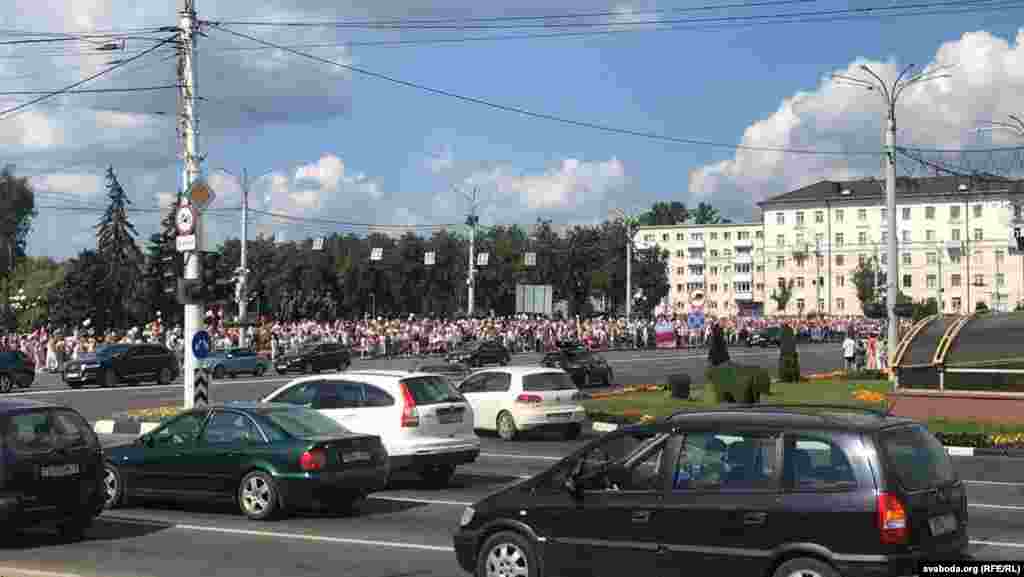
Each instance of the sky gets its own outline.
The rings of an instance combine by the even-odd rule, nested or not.
[[[1024,113],[1024,2],[960,2],[954,14],[946,1],[914,14],[857,19],[825,16],[850,6],[834,0],[766,2],[616,2],[564,0],[440,0],[427,4],[397,0],[285,1],[197,0],[198,18],[219,24],[204,27],[197,52],[198,127],[204,174],[218,196],[205,217],[211,241],[240,236],[243,169],[249,177],[250,233],[295,240],[333,233],[415,230],[464,222],[475,189],[481,225],[532,224],[539,218],[558,224],[589,224],[604,220],[613,208],[635,213],[657,201],[710,202],[737,221],[755,218],[757,201],[823,179],[881,177],[880,146],[885,109],[880,94],[831,80],[835,73],[864,77],[865,64],[889,82],[906,66],[949,66],[949,77],[911,86],[900,97],[897,115],[899,145],[947,149],[1015,145],[1023,140],[1009,131],[977,132],[985,121]],[[155,231],[161,214],[182,184],[175,89],[67,94],[0,116],[0,162],[31,178],[39,211],[29,243],[29,253],[63,259],[95,245],[94,227],[105,204],[104,171],[112,165],[133,203],[131,215],[142,238]],[[170,34],[153,30],[176,25],[181,2],[135,2],[128,0],[17,0],[0,15],[0,86],[5,91],[42,91],[59,89],[142,53]],[[78,89],[149,88],[176,84],[174,47],[161,45]],[[24,33],[89,34],[85,40],[13,43],[43,37]],[[0,95],[0,111],[28,102],[30,95]],[[910,0],[863,0],[852,6],[898,6]],[[233,34],[239,33],[315,56],[318,61]],[[556,121],[550,117],[626,130],[619,133]],[[95,47],[112,40],[124,43],[120,51],[99,51]],[[798,22],[779,22],[785,14],[814,14]]]

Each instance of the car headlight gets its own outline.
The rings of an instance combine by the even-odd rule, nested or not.
[[[463,512],[460,521],[460,527],[464,527],[470,524],[474,518],[475,512],[474,507],[466,507]]]
[[[99,368],[101,364],[95,363],[87,363],[81,365],[83,369],[94,368]]]

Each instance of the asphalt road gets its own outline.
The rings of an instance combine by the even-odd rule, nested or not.
[[[351,516],[306,512],[282,521],[263,523],[247,521],[230,506],[153,504],[104,514],[81,543],[63,544],[42,529],[0,543],[0,575],[7,577],[179,577],[183,575],[213,575],[233,577],[350,575],[362,577],[452,577],[463,575],[455,561],[449,538],[464,507],[496,489],[541,471],[580,445],[547,438],[535,438],[506,443],[491,437],[483,437],[483,453],[477,463],[461,469],[447,489],[423,489],[413,476],[398,479],[394,487],[373,496]],[[969,481],[971,552],[981,559],[1010,560],[1024,557],[1024,460],[1016,463],[998,459],[955,458],[960,474]]]
[[[91,421],[110,417],[120,411],[181,403],[183,394],[181,383],[162,386],[148,384],[107,389],[91,388],[72,390],[62,383],[58,375],[41,373],[31,388],[13,394],[62,403],[73,407]],[[611,351],[604,354],[614,371],[615,384],[622,385],[666,383],[668,374],[682,373],[689,374],[694,383],[703,383],[707,352],[703,349],[678,350]],[[287,376],[241,377],[215,381],[210,392],[214,401],[229,400],[255,400],[300,375],[292,374]],[[805,372],[818,372],[840,368],[841,352],[838,344],[817,344],[800,346],[801,369]],[[762,366],[775,372],[778,362],[778,348],[733,347],[729,352],[735,362]],[[401,358],[371,360],[353,359],[352,369],[410,368],[415,365],[439,360]],[[512,364],[535,364],[542,358],[539,354],[513,355]]]

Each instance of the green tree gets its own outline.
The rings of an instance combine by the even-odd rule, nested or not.
[[[795,334],[791,326],[788,323],[783,325],[781,333],[780,343],[779,377],[782,382],[800,382],[800,373],[799,354],[797,350]]]
[[[669,293],[670,287],[667,270],[669,251],[655,247],[642,251],[633,251],[637,259],[633,266],[633,290],[639,289],[643,292],[641,298],[637,300],[635,310],[646,315],[652,314],[655,308]]]
[[[794,280],[791,279],[787,282],[783,282],[776,288],[772,290],[770,297],[776,304],[779,311],[785,311],[792,297],[793,292]]]
[[[712,336],[708,356],[708,362],[711,367],[717,366],[727,362],[730,360],[728,349],[723,330],[719,324],[715,323],[712,330]]]
[[[694,211],[690,211],[690,217],[693,224],[722,224],[731,222],[730,220],[722,217],[719,210],[715,208],[710,204],[705,202],[700,202]]]
[[[689,212],[684,203],[676,201],[668,202],[659,201],[654,203],[649,211],[645,212],[638,216],[639,223],[646,226],[678,225],[686,223],[690,216]]]
[[[160,311],[163,323],[178,324],[183,322],[183,308],[177,301],[176,288],[176,279],[183,276],[183,260],[182,253],[177,252],[176,245],[177,232],[175,219],[178,201],[174,200],[169,206],[160,223],[160,230],[150,235],[149,242],[146,251],[145,262],[141,279],[142,293],[148,318]],[[168,294],[168,289],[175,289]]]
[[[7,166],[0,173],[0,278],[3,282],[4,296],[4,308],[0,310],[0,327],[13,328],[14,316],[9,306],[13,287],[11,280],[20,259],[25,257],[28,237],[31,230],[32,221],[35,215],[34,192],[27,179],[14,176],[12,167]]]
[[[863,311],[867,307],[865,306],[879,302],[879,294],[877,280],[878,270],[876,264],[876,259],[872,258],[860,262],[853,273],[852,281],[856,289],[856,294]]]
[[[110,312],[107,299],[98,297],[107,289],[109,270],[107,262],[96,251],[86,250],[65,263],[63,282],[51,288],[47,298],[49,305],[49,322],[57,326],[69,327],[82,326],[83,321],[89,318],[92,327],[101,332],[110,324]]]
[[[138,233],[127,215],[127,207],[131,202],[116,176],[113,167],[109,167],[106,174],[108,206],[103,216],[97,226],[97,254],[106,262],[107,270],[104,290],[98,293],[96,297],[108,312],[103,317],[108,324],[96,327],[102,329],[113,327],[122,328],[134,319],[129,304],[138,282],[144,258],[135,240]]]

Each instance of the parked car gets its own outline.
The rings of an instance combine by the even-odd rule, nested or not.
[[[124,382],[139,383],[148,380],[154,381],[158,384],[165,385],[176,379],[180,371],[180,364],[175,354],[164,346],[159,344],[108,344],[97,347],[96,352],[83,354],[79,359],[66,362],[62,370],[63,381],[70,387],[76,389],[88,384],[97,384],[102,387],[116,386]]]
[[[781,342],[781,327],[769,327],[760,330],[754,333],[748,338],[747,343],[748,347],[758,346],[765,348],[772,346],[780,346]]]
[[[480,442],[473,429],[474,418],[471,406],[443,375],[393,370],[387,370],[350,372],[314,377],[304,377],[290,382],[263,398],[263,402],[276,402],[312,408],[331,418],[349,430],[380,436],[388,454],[391,471],[416,471],[430,484],[442,486],[449,482],[458,465],[475,461],[480,451]]]
[[[527,576],[590,575],[594,576],[708,574],[726,575],[848,577],[916,574],[919,560],[964,557],[968,546],[967,493],[942,445],[921,423],[857,408],[755,406],[718,408],[678,414],[658,423],[628,427],[603,436],[531,479],[487,497],[465,510],[453,540],[459,565],[475,575],[510,574]]]
[[[240,374],[251,374],[257,377],[261,376],[271,367],[271,362],[254,351],[246,349],[236,348],[232,349],[213,351],[207,358],[200,360],[200,366],[212,372],[212,376],[216,379],[222,379],[225,375],[233,378]]]
[[[206,501],[210,499],[234,500],[244,515],[253,520],[265,520],[285,515],[298,506],[319,505],[348,511],[369,493],[382,489],[388,476],[387,458],[379,437],[351,432],[315,411],[290,405],[241,402],[187,411],[130,444],[109,448],[104,469],[104,504],[110,508],[147,498]]]
[[[572,376],[573,380],[578,386],[585,387],[590,386],[596,382],[604,386],[608,386],[613,382],[614,376],[613,370],[602,355],[590,351],[583,346],[563,347],[558,351],[547,353],[541,361],[541,366],[562,369]]]
[[[510,351],[498,340],[484,340],[465,344],[446,355],[446,361],[450,363],[461,364],[471,367],[478,367],[490,364],[507,365],[511,359]]]
[[[300,371],[306,374],[311,374],[326,370],[346,371],[351,364],[351,353],[349,349],[338,343],[322,343],[304,346],[296,353],[283,355],[275,360],[275,370],[278,375],[294,371]]]
[[[585,409],[580,403],[582,396],[569,374],[562,370],[539,367],[507,367],[481,370],[466,378],[459,386],[459,390],[472,406],[474,417],[474,428],[482,430],[495,431],[506,441],[515,439],[522,431],[561,430],[567,439],[574,439],[579,436],[585,417]]]
[[[0,463],[0,534],[31,526],[55,524],[63,538],[79,540],[103,509],[103,494],[102,485],[103,455],[100,443],[86,420],[73,409],[59,405],[20,399],[0,400],[0,453],[4,456]]]
[[[22,351],[0,351],[0,393],[8,393],[17,388],[28,388],[34,383],[36,375],[36,367],[33,361]]]

